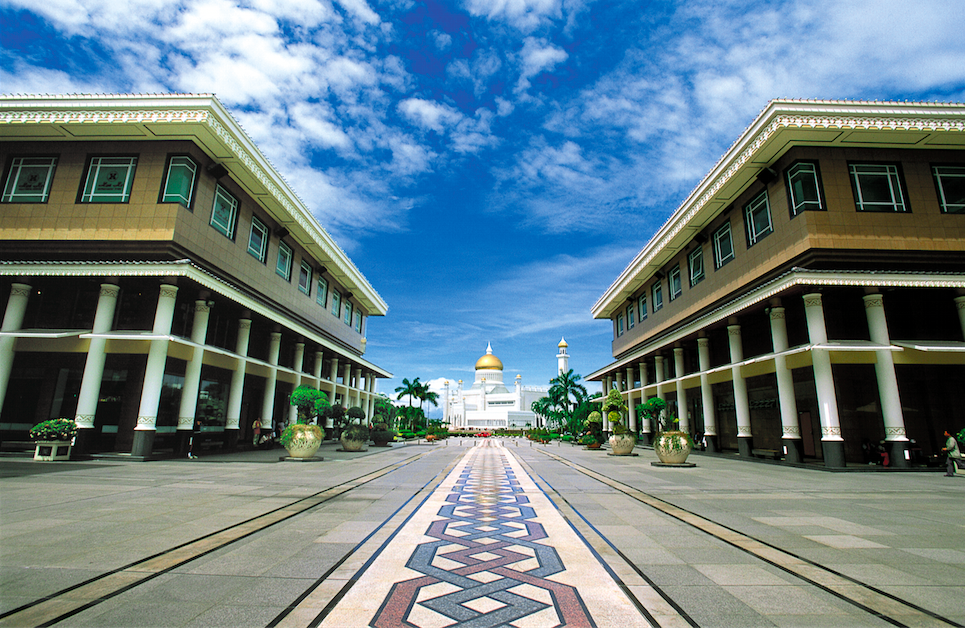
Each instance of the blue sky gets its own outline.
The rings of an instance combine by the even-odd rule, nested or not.
[[[369,319],[367,358],[397,375],[380,383],[380,391],[392,391],[403,378],[471,380],[473,364],[490,343],[505,365],[507,382],[521,372],[525,385],[544,385],[555,375],[557,342],[565,336],[575,372],[586,375],[610,362],[611,325],[591,318],[590,307],[771,98],[964,101],[965,97],[965,3],[943,1],[837,0],[802,2],[660,2],[599,0],[469,0],[446,2],[355,0],[191,0],[0,0],[0,89],[5,93],[215,93],[389,304],[389,316]]]

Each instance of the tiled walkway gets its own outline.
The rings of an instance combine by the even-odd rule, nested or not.
[[[441,628],[451,626],[482,628],[511,625],[520,628],[565,626],[586,627],[599,625],[650,626],[590,551],[507,449],[493,441],[482,447],[472,447],[392,541],[362,572],[354,586],[325,620],[326,625],[353,626]],[[605,616],[605,625],[594,620]]]

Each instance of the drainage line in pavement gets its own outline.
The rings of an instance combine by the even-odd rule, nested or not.
[[[516,457],[519,462],[531,477],[535,475],[551,490],[553,494],[570,509],[631,568],[665,601],[693,628],[701,627],[671,598],[654,582],[644,573],[603,534],[591,523],[582,514],[574,505],[555,489],[552,484],[534,470],[524,461]],[[575,525],[548,492],[534,482],[537,487],[557,510],[560,515],[583,542],[589,550],[646,619],[654,626],[661,625],[641,601],[631,592],[629,588]]]
[[[699,624],[690,617],[687,613],[635,564],[589,521],[582,514],[577,508],[557,491],[543,476],[539,475],[540,479],[550,487],[557,496],[591,529],[630,567],[684,619],[692,628],[700,628]],[[589,543],[585,537],[583,540],[617,582],[624,586],[622,581],[605,562],[595,549]],[[655,625],[660,625],[636,598],[631,595],[631,597],[648,619]],[[566,520],[575,530],[575,526],[563,515]],[[548,499],[553,502],[552,498],[547,494]]]
[[[460,459],[456,459],[442,471],[428,481],[377,527],[333,565],[283,611],[265,627],[273,628],[279,624],[288,616],[356,552],[361,548],[382,529],[421,493],[434,483],[437,487]],[[430,497],[435,487],[433,487],[412,511],[397,527],[383,543],[352,577],[347,582],[314,619],[307,626],[311,628],[317,628],[325,618],[334,608],[355,584],[361,575],[381,553],[389,543]]]
[[[710,520],[698,514],[639,490],[591,469],[584,467],[555,454],[540,449],[544,454],[585,475],[601,482],[620,492],[665,514],[703,532],[760,560],[792,575],[888,623],[900,628],[909,628],[907,625],[848,596],[835,590],[828,585],[823,584],[753,550],[710,530],[709,527],[718,527],[742,538],[761,545],[789,557],[861,587],[867,590],[936,620],[957,628],[965,628],[962,624],[922,607],[822,565],[722,524]],[[701,525],[687,519],[696,519]],[[678,511],[690,517],[674,513]]]
[[[244,538],[305,512],[336,497],[425,457],[432,452],[425,452],[318,492],[217,531],[207,534],[164,551],[104,573],[46,596],[0,615],[0,621],[34,609],[35,613],[26,617],[22,622],[14,620],[13,624],[23,623],[41,628],[46,628],[80,613],[109,599],[126,592],[146,582]],[[179,552],[183,553],[192,546],[226,535],[230,538],[222,542],[216,542],[211,546],[185,556],[162,568],[152,567],[150,563]],[[112,578],[120,580],[115,586],[108,585],[106,591],[93,595],[86,602],[75,595],[65,600],[63,596]],[[259,521],[268,519],[250,530],[239,530]],[[43,605],[49,605],[53,607],[48,613],[44,613]],[[61,614],[60,609],[74,605],[78,605]],[[49,613],[60,613],[49,620]],[[284,513],[294,507],[294,512]],[[139,566],[146,571],[137,571]]]

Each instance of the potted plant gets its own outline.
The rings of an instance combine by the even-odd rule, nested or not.
[[[311,423],[315,418],[329,408],[328,398],[323,392],[306,385],[302,385],[296,388],[290,396],[290,403],[297,409],[297,423],[286,426],[281,435],[279,441],[292,458],[310,458],[314,457],[324,438],[324,433],[320,426]]]
[[[58,418],[44,421],[34,426],[29,433],[36,445],[34,460],[45,461],[56,461],[69,460],[73,439],[76,435],[78,430],[76,423],[73,419],[63,418]]]
[[[599,449],[604,441],[602,431],[602,417],[601,413],[597,411],[593,411],[588,416],[584,423],[586,432],[581,441],[589,449]]]
[[[350,452],[364,451],[363,448],[369,437],[369,431],[367,427],[363,425],[355,423],[350,425],[342,431],[340,439],[343,451]]]
[[[627,410],[627,406],[623,402],[622,396],[618,390],[611,388],[603,404],[603,410],[610,424],[611,432],[609,442],[612,455],[630,455],[635,445],[635,436],[628,430],[623,422],[624,414]]]
[[[658,428],[654,442],[654,450],[661,463],[668,464],[683,464],[694,446],[688,433],[675,428],[679,422],[679,418],[671,418],[664,413],[657,416]]]
[[[640,419],[641,425],[645,424],[649,426],[650,430],[643,433],[641,437],[643,444],[648,445],[650,444],[651,433],[655,432],[659,426],[659,417],[661,413],[666,407],[666,403],[661,397],[652,397],[645,402],[637,405],[636,410]]]
[[[388,426],[384,423],[377,423],[371,433],[371,437],[376,447],[386,447],[390,446],[389,443],[393,441],[397,433],[388,429]]]

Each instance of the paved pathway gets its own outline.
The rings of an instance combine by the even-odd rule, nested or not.
[[[695,455],[696,469],[653,468],[654,453],[646,448],[630,459],[563,445],[536,446],[527,441],[454,439],[437,445],[405,445],[348,455],[324,446],[322,463],[282,463],[280,450],[145,463],[103,462],[36,463],[23,459],[0,459],[0,626],[241,626],[245,627],[370,626],[446,627],[629,626],[960,626],[965,624],[965,478],[945,478],[939,473],[829,473]]]

